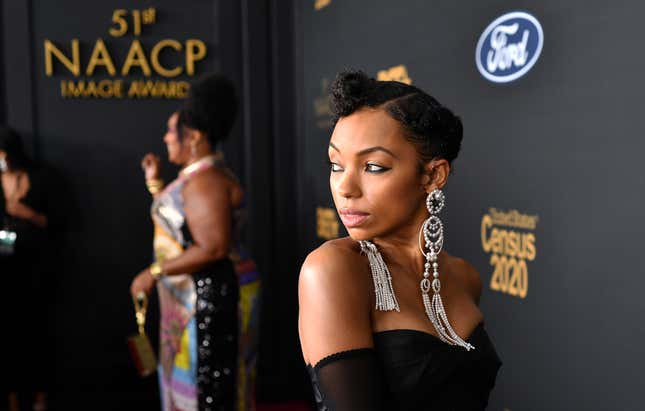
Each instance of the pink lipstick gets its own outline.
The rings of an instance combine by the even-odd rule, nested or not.
[[[353,228],[359,226],[364,223],[369,216],[369,214],[361,211],[347,208],[339,209],[339,214],[342,221],[346,228]]]

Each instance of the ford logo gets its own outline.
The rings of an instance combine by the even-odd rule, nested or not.
[[[516,11],[507,13],[496,19],[484,30],[477,43],[475,60],[478,70],[486,79],[498,83],[504,83],[512,81],[522,76],[529,71],[536,62],[541,52],[543,44],[543,33],[541,25],[535,17],[525,12]]]

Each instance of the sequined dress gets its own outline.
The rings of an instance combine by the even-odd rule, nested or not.
[[[234,235],[233,244],[229,257],[213,263],[197,272],[163,277],[157,283],[161,315],[159,358],[159,380],[163,411],[220,410],[255,410],[254,384],[256,371],[260,280],[255,265]],[[154,242],[155,259],[159,261],[176,257],[192,244],[192,238],[186,222],[182,194],[183,187],[194,175],[210,167],[224,167],[222,156],[208,156],[185,168],[178,177],[159,194],[153,203],[151,211],[155,229]],[[234,210],[232,215],[233,233],[238,233],[243,213],[242,206]]]

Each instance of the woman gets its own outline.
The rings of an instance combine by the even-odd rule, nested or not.
[[[330,185],[335,205],[350,237],[329,241],[311,253],[303,264],[299,281],[299,330],[303,355],[312,379],[319,410],[484,410],[501,363],[483,326],[483,315],[478,306],[482,287],[479,275],[469,263],[442,250],[444,232],[439,216],[444,200],[441,189],[446,185],[452,162],[457,156],[462,138],[461,121],[433,98],[416,87],[393,81],[377,81],[360,72],[344,72],[337,76],[332,89],[332,104],[336,121],[329,145]]]
[[[44,373],[48,366],[46,329],[48,322],[44,317],[48,314],[47,299],[47,281],[52,278],[53,256],[52,249],[53,227],[51,223],[54,206],[51,190],[52,185],[45,170],[35,165],[26,155],[20,136],[12,129],[4,128],[0,130],[0,168],[2,189],[0,193],[0,269],[4,289],[13,291],[3,293],[4,312],[14,311],[15,315],[6,315],[6,338],[2,338],[3,344],[9,344],[1,352],[12,354],[4,356],[7,363],[3,373],[8,382],[2,386],[10,389],[9,401],[11,410],[18,409],[20,405],[33,401],[33,409],[46,410],[46,403]]]
[[[148,187],[153,195],[152,216],[155,227],[154,244],[155,262],[132,281],[131,292],[134,297],[141,291],[148,293],[156,283],[160,302],[161,315],[159,376],[163,410],[246,410],[255,408],[253,391],[256,359],[259,279],[253,263],[240,246],[237,234],[243,210],[243,192],[236,178],[225,166],[221,152],[215,150],[216,145],[228,135],[235,119],[237,101],[232,84],[220,76],[212,75],[193,85],[189,97],[180,111],[170,116],[164,140],[167,146],[169,161],[183,166],[177,179],[164,188],[159,176],[159,158],[149,153],[142,162]]]

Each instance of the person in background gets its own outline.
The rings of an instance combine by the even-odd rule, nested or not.
[[[0,173],[1,177],[0,204],[0,269],[3,290],[2,303],[5,322],[2,340],[3,365],[2,369],[3,389],[8,389],[9,410],[13,411],[21,409],[46,410],[47,406],[46,390],[49,356],[47,332],[48,328],[48,286],[54,273],[55,261],[52,242],[56,229],[54,182],[50,181],[48,172],[42,167],[35,164],[26,154],[20,135],[10,128],[2,127],[0,131]]]
[[[160,159],[153,154],[147,154],[142,161],[147,185],[154,198],[151,210],[154,227],[154,246],[155,262],[136,276],[131,285],[132,297],[141,292],[149,293],[156,284],[159,298],[161,314],[159,378],[163,410],[255,410],[254,388],[257,352],[259,296],[259,277],[254,264],[239,242],[239,231],[244,213],[244,195],[238,180],[226,166],[222,152],[216,149],[218,144],[228,136],[236,117],[237,101],[233,85],[220,75],[210,75],[192,85],[190,94],[180,110],[169,117],[165,137],[169,161],[182,167],[176,180],[165,186],[159,177]]]

